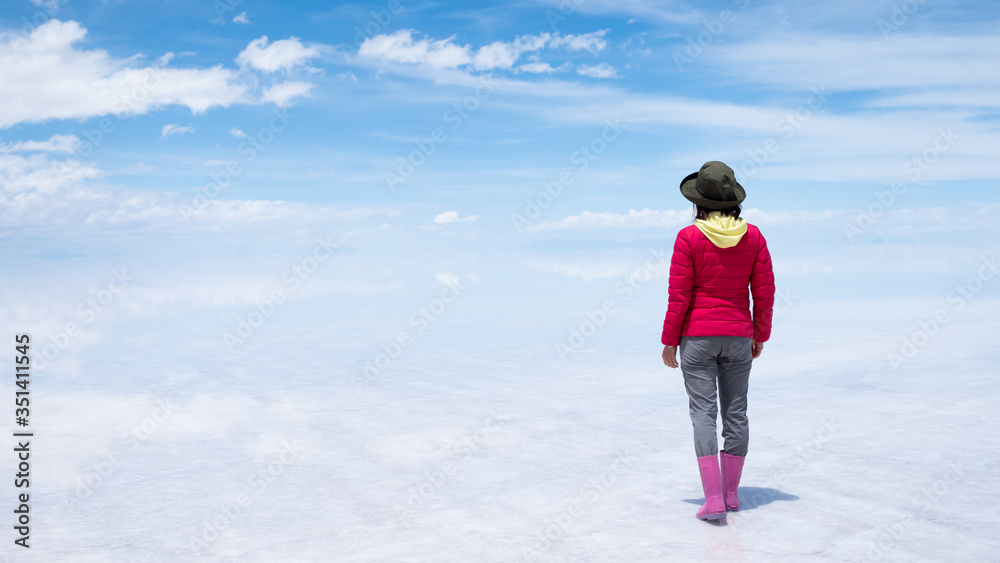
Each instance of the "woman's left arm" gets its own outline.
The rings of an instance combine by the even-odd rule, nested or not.
[[[771,258],[764,235],[759,235],[760,245],[753,266],[751,278],[751,292],[753,299],[753,316],[754,332],[753,341],[761,345],[769,340],[772,326],[773,308],[775,300],[775,283]],[[759,356],[759,351],[754,352]]]

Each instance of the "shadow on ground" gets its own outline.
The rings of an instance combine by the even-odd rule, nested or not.
[[[738,492],[741,512],[752,510],[772,503],[778,501],[798,501],[799,497],[770,488],[750,487],[739,487]],[[683,502],[700,506],[705,503],[705,498],[699,499],[687,499]]]

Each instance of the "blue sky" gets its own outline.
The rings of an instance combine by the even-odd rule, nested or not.
[[[80,265],[125,240],[177,249],[177,241],[197,240],[206,257],[213,243],[252,244],[262,251],[272,240],[309,241],[317,233],[338,232],[352,251],[385,264],[471,263],[488,255],[562,271],[618,271],[652,244],[668,244],[689,219],[689,206],[676,191],[680,179],[710,159],[730,163],[749,192],[745,215],[772,236],[785,272],[852,276],[861,287],[871,269],[914,286],[913,275],[957,277],[995,249],[999,158],[997,5],[985,2],[669,2],[589,0],[457,3],[413,1],[353,3],[182,0],[157,3],[26,0],[7,4],[0,16],[0,175],[7,256],[74,257]],[[384,275],[405,286],[411,270],[402,266]],[[361,284],[386,281],[370,267]],[[560,182],[555,199],[544,191]]]

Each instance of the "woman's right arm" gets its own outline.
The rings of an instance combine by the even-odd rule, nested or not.
[[[664,346],[677,347],[680,340],[683,323],[686,317],[691,303],[694,274],[693,260],[690,245],[681,231],[677,236],[671,261],[669,277],[669,292],[668,310],[665,317],[661,341]]]

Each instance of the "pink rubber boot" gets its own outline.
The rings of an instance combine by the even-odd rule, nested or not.
[[[719,456],[722,479],[722,492],[724,504],[726,509],[732,511],[739,511],[739,501],[737,492],[741,477],[745,456],[737,456],[726,454],[723,449]]]
[[[706,501],[704,505],[697,511],[697,518],[707,520],[716,520],[725,518],[726,510],[723,498],[720,468],[718,458],[714,455],[697,458],[702,483]]]

